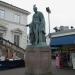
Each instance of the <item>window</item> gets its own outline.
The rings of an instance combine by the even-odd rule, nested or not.
[[[5,13],[3,9],[2,11],[0,8],[0,18],[4,18]]]
[[[14,15],[14,22],[15,22],[19,23],[20,21],[20,16],[15,14]]]
[[[19,46],[20,36],[18,35],[14,35],[14,45],[15,43],[18,47]]]
[[[3,33],[0,33],[0,37],[3,37]]]
[[[0,44],[4,43],[2,42],[4,41],[0,38]],[[0,37],[4,37],[3,36],[3,33],[0,33]]]

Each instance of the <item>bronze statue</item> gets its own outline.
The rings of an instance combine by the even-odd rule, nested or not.
[[[30,24],[29,25],[30,30],[29,33],[29,38],[32,45],[36,45],[40,44],[44,42],[46,42],[45,33],[45,20],[43,15],[42,12],[37,11],[37,8],[35,4],[33,7],[34,12],[35,12],[32,19],[32,23]]]

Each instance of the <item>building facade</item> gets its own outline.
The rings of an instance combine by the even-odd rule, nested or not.
[[[27,29],[25,25],[27,24],[27,16],[31,13],[27,11],[12,5],[2,1],[0,1],[0,37],[2,37],[7,40],[8,40],[13,43],[19,46],[24,49],[26,48],[27,44]]]

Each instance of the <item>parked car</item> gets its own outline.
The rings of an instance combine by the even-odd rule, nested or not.
[[[7,60],[9,59],[5,60],[1,59],[3,60],[0,60],[0,70],[3,70],[15,68],[25,67],[25,63],[23,59],[14,59],[16,60],[11,59]]]

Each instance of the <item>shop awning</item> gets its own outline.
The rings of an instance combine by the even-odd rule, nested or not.
[[[67,35],[67,36],[55,37],[51,39],[51,46],[55,46],[62,45],[66,45],[75,44],[75,35]]]

